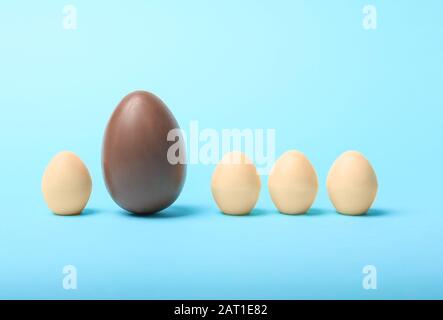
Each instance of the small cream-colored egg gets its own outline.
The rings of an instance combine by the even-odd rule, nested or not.
[[[87,168],[79,157],[73,153],[68,151],[64,151],[57,154],[50,162],[46,168],[42,180],[42,190],[44,199],[50,210],[59,215],[71,215],[80,214],[85,207],[89,199],[92,188],[92,183],[90,175]]]
[[[240,152],[232,152],[225,155],[216,167],[212,177],[211,189],[215,201],[220,210],[226,214],[237,215],[244,215],[250,213],[255,206],[258,199],[261,185],[260,179],[255,166],[249,158],[244,154]]]
[[[298,151],[292,150],[286,152],[277,160],[272,169],[268,181],[268,186],[271,198],[277,208],[281,213],[290,214],[302,214],[307,212],[315,200],[318,188],[318,182],[316,172],[308,158],[302,153]]]
[[[327,179],[327,189],[331,202],[339,213],[350,215],[361,215],[367,213],[374,201],[377,193],[378,185],[377,178],[374,170],[369,162],[361,153],[354,151],[347,151],[338,157],[330,169]]]

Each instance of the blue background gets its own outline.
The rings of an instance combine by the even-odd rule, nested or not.
[[[62,29],[64,1],[13,1],[0,4],[0,125],[1,143],[0,298],[199,298],[328,299],[443,298],[442,163],[443,2],[439,1],[288,1],[82,1],[72,1],[78,11],[78,30]],[[285,216],[276,212],[266,189],[266,176],[257,208],[249,217],[229,217],[218,212],[208,187],[214,166],[190,165],[185,188],[176,203],[162,214],[143,218],[129,216],[115,205],[106,191],[101,172],[101,141],[109,116],[122,97],[137,88],[152,91],[163,99],[186,131],[191,120],[198,120],[201,128],[276,128],[278,155],[289,149],[299,149],[309,157],[317,171],[321,188],[310,214],[303,216]],[[329,168],[337,156],[350,148],[362,151],[377,171],[380,188],[375,206],[367,217],[350,217],[335,213],[328,199],[324,182]],[[59,150],[74,150],[89,167],[93,180],[93,192],[85,214],[75,217],[57,217],[47,210],[40,191],[41,176],[47,163]],[[69,291],[62,289],[62,267],[71,264],[78,268],[78,289]],[[364,290],[362,267],[369,264],[378,267],[378,290]],[[378,12],[377,30],[363,30],[363,5],[375,4]]]

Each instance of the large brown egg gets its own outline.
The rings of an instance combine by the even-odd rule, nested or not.
[[[142,91],[137,91],[125,96],[113,113],[106,129],[103,146],[102,155],[103,172],[107,189],[116,203],[124,209],[137,214],[150,214],[166,208],[172,204],[180,194],[185,180],[184,143],[176,120],[165,104],[154,94]]]

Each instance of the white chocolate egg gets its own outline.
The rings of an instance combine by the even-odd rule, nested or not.
[[[271,198],[277,208],[281,213],[290,214],[302,214],[307,212],[315,200],[318,188],[318,182],[316,173],[311,163],[305,155],[298,151],[292,150],[286,152],[277,160],[272,169],[268,181],[268,186]]]
[[[225,214],[238,215],[244,215],[250,213],[255,206],[258,199],[261,185],[260,179],[255,166],[247,156],[240,152],[232,152],[225,155],[216,167],[212,177],[211,189],[215,201],[220,210]]]
[[[348,215],[361,215],[367,213],[374,201],[377,193],[378,185],[377,178],[374,170],[369,162],[361,153],[354,151],[347,151],[338,157],[330,169],[327,179],[327,188],[330,199],[336,210],[340,213]]]
[[[71,215],[80,214],[85,207],[89,199],[92,188],[92,183],[90,175],[87,168],[79,157],[73,153],[68,151],[64,151],[57,154],[50,162],[46,168],[42,180],[42,190],[44,199],[50,210],[59,215]]]

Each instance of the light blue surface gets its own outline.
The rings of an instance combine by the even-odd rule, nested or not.
[[[443,134],[442,88],[443,72],[443,5],[442,1],[256,1],[76,1],[72,2],[78,9],[78,29],[70,32],[62,28],[63,1],[11,1],[0,4],[0,123],[1,145],[0,298],[192,298],[267,299],[324,298],[380,299],[391,298],[443,298],[442,138]],[[264,178],[258,209],[250,217],[231,217],[220,214],[212,200],[209,185],[213,166],[191,165],[181,198],[165,213],[147,218],[132,217],[122,212],[107,194],[102,177],[100,153],[103,133],[110,114],[123,96],[139,88],[157,93],[168,105],[185,130],[191,120],[197,120],[203,128],[276,128],[278,155],[291,147],[305,152],[316,168],[321,186],[313,211],[301,217],[280,215],[272,206]],[[363,151],[377,171],[380,188],[374,211],[367,217],[348,217],[334,213],[325,189],[326,172],[337,156],[348,148]],[[88,165],[95,185],[85,216],[59,218],[48,211],[41,197],[40,182],[45,165],[58,151],[67,149],[76,152]],[[377,5],[378,30],[367,31],[362,28],[363,6],[368,3]],[[74,264],[78,271],[78,291],[62,289],[62,266]],[[378,290],[362,289],[362,268],[369,264],[378,267]]]

